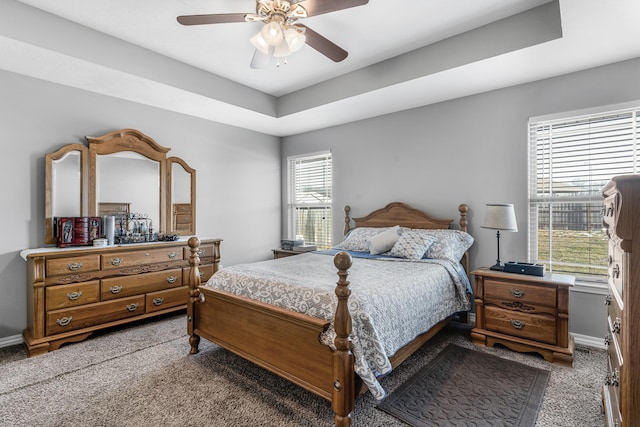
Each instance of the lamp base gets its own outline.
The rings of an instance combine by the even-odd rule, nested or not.
[[[500,264],[496,264],[492,266],[491,265],[490,270],[497,271],[504,271],[504,265]]]

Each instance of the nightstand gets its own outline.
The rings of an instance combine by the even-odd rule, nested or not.
[[[273,254],[273,258],[275,259],[287,257],[301,254],[302,252],[295,251],[291,250],[279,249],[272,249]]]
[[[543,277],[538,276],[509,273],[481,268],[471,272],[475,279],[474,289],[475,299],[476,324],[470,333],[473,343],[492,347],[496,344],[501,344],[515,351],[524,352],[538,352],[548,361],[556,361],[572,365],[573,360],[574,342],[568,331],[569,307],[569,288],[575,284],[575,277],[568,275],[546,273]]]

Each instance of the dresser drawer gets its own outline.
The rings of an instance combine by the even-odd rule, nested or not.
[[[93,303],[100,301],[100,282],[97,280],[94,281],[64,285],[50,286],[46,287],[46,300],[45,307],[46,311]]]
[[[73,308],[49,311],[46,315],[46,335],[62,333],[130,317],[144,314],[145,306],[145,299],[143,295],[110,301],[84,305]]]
[[[133,266],[137,266],[147,264],[174,261],[179,261],[183,260],[183,247],[170,247],[161,249],[152,249],[140,251],[122,252],[116,252],[103,255],[101,259],[101,265],[102,269],[109,269]]]
[[[189,295],[189,286],[184,286],[180,287],[146,294],[146,311],[148,313],[182,305],[186,305]]]
[[[518,301],[534,304],[544,305],[550,307],[556,307],[556,287],[547,287],[539,285],[530,285],[518,283],[514,281],[506,282],[490,279],[485,279],[484,284],[484,296],[488,298],[501,300]]]
[[[521,313],[490,306],[485,306],[485,329],[509,335],[555,345],[556,343],[556,318],[550,316]]]
[[[207,257],[213,257],[215,253],[214,250],[214,245],[212,244],[202,244],[198,249],[198,256],[202,258]],[[184,247],[183,250],[184,251],[184,255],[183,255],[185,260],[189,260],[189,259],[191,255],[190,248],[188,247]]]
[[[201,285],[204,285],[214,273],[214,268],[213,264],[205,264],[199,266],[200,277],[200,281]],[[188,286],[190,283],[189,276],[190,268],[183,268],[183,284]]]
[[[85,256],[81,256],[56,259],[48,259],[46,262],[46,275],[49,276],[61,275],[73,273],[82,273],[92,271],[100,270],[100,255],[87,255]]]
[[[625,283],[627,274],[625,260],[626,256],[624,252],[611,238],[609,244],[608,270],[607,272],[610,285],[615,288],[616,292],[621,298],[623,294],[623,284]]]
[[[103,279],[101,282],[101,300],[107,300],[146,293],[176,287],[182,286],[182,268],[175,268],[173,269],[157,272]]]

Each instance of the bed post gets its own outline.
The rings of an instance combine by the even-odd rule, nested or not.
[[[355,399],[355,384],[354,357],[351,351],[352,318],[349,312],[347,302],[351,292],[349,285],[347,270],[352,266],[352,256],[346,252],[340,252],[334,256],[334,263],[338,270],[339,279],[335,291],[338,298],[338,302],[334,319],[334,328],[337,336],[334,341],[336,349],[333,353],[333,375],[332,408],[334,412],[335,427],[349,427],[351,423],[351,413],[354,409]]]
[[[350,210],[351,210],[350,206],[346,205],[344,208],[345,216],[344,220],[345,224],[344,226],[343,235],[346,235],[350,230]]]
[[[196,237],[191,237],[188,241],[188,245],[190,248],[190,254],[189,263],[190,267],[189,278],[189,298],[187,304],[187,321],[189,341],[191,347],[190,354],[195,354],[199,352],[198,348],[200,340],[200,336],[195,333],[195,304],[201,301],[201,297],[199,289],[200,284],[199,262],[200,264],[199,251],[200,240]]]

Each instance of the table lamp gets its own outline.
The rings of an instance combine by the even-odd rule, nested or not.
[[[518,232],[514,208],[514,204],[487,204],[483,221],[481,227],[491,229],[497,230],[496,234],[497,238],[497,259],[496,264],[490,267],[490,270],[495,270],[500,271],[504,270],[504,266],[500,260],[500,248],[499,244],[500,240],[500,231],[509,231]]]

